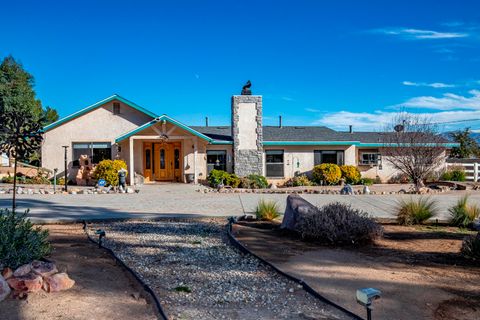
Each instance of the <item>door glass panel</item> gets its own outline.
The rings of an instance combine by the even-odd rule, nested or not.
[[[149,170],[151,169],[151,153],[150,149],[146,149],[145,153],[146,161],[146,169]]]
[[[161,149],[160,152],[160,169],[165,169],[165,149]]]
[[[179,169],[180,167],[180,153],[179,149],[175,149],[174,152],[174,167],[175,169]]]

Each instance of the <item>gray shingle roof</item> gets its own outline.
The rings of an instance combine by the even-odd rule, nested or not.
[[[276,126],[263,126],[263,140],[266,141],[358,141],[362,143],[381,143],[385,141],[385,139],[381,137],[389,133],[379,132],[343,132],[334,130],[324,126],[284,126],[280,127]],[[191,128],[216,140],[232,141],[231,130],[231,126],[211,126],[207,127],[203,126],[192,126]]]

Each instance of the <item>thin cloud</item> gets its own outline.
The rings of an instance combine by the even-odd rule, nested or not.
[[[402,103],[395,106],[396,107],[419,108],[431,109],[438,110],[451,110],[455,109],[472,110],[480,110],[480,90],[471,90],[468,92],[471,96],[465,96],[459,95],[452,93],[444,93],[441,97],[425,96],[421,96],[412,98]]]
[[[402,84],[406,86],[426,87],[437,88],[451,88],[456,86],[457,85],[442,83],[438,82],[432,83],[419,82],[403,81]]]
[[[304,110],[308,112],[316,113],[320,113],[322,111],[317,109],[311,108],[305,108]]]
[[[443,32],[439,31],[418,29],[410,28],[386,28],[382,29],[376,29],[372,31],[388,35],[397,36],[406,39],[417,39],[421,40],[432,39],[445,39],[462,38],[469,37],[469,34],[465,32]]]
[[[280,98],[285,101],[290,101],[288,102],[292,101],[296,101],[292,98],[287,96],[284,96]]]
[[[398,114],[397,112],[392,112],[376,111],[372,113],[360,113],[344,111],[339,111],[341,112],[332,113],[325,115],[313,123],[316,125],[324,125],[337,130],[346,131],[349,125],[353,125],[354,130],[359,131],[380,131],[387,127]],[[441,111],[443,112],[429,113],[414,113],[416,115],[430,119],[434,122],[442,123],[456,121],[462,121],[468,119],[480,119],[480,111]],[[450,125],[447,124],[443,125],[444,129],[450,129],[455,127],[454,123]]]

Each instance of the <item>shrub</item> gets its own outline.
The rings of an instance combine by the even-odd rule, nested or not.
[[[110,160],[106,159],[108,160],[103,160],[96,166],[94,171],[92,177],[97,180],[101,179],[105,179],[107,185],[113,186],[117,186],[119,182],[118,179],[118,171],[122,168],[126,170],[127,168],[125,161],[121,160]]]
[[[452,167],[452,168],[446,171],[441,175],[441,179],[443,180],[450,181],[457,181],[461,182],[466,180],[466,175],[464,169],[461,167]]]
[[[313,169],[313,178],[315,182],[319,183],[322,181],[326,182],[325,183],[330,185],[337,184],[341,178],[342,173],[338,165],[334,164],[333,164],[326,163],[315,166]]]
[[[449,210],[452,217],[451,222],[454,226],[466,227],[476,219],[480,216],[480,208],[476,205],[468,205],[468,194],[457,200],[456,205],[452,206]]]
[[[213,169],[209,174],[207,178],[208,183],[212,187],[218,187],[218,185],[222,184],[236,188],[238,187],[241,181],[239,177],[234,174],[231,174],[225,171]]]
[[[267,201],[263,199],[261,199],[258,204],[255,211],[256,213],[257,219],[262,220],[270,221],[280,216],[278,207],[276,202],[272,201]]]
[[[344,178],[347,184],[356,184],[360,181],[361,177],[361,176],[360,172],[356,166],[350,165],[342,165],[341,167],[340,165],[341,174],[342,178]]]
[[[470,235],[466,237],[463,241],[461,251],[462,255],[463,255],[468,258],[475,259],[480,259],[480,232],[475,235]]]
[[[289,187],[306,186],[311,186],[312,184],[312,183],[308,178],[306,175],[298,175],[300,176],[296,176],[288,180],[285,184],[285,186]]]
[[[248,176],[241,179],[241,184],[242,188],[263,189],[268,187],[268,183],[265,177],[258,175],[253,174]]]
[[[407,200],[403,199],[399,201],[397,209],[397,222],[402,225],[408,225],[419,224],[423,223],[430,218],[436,215],[437,210],[435,201],[434,201],[429,198],[425,198],[421,197],[416,200],[412,199]]]
[[[28,210],[20,214],[5,209],[0,211],[0,267],[9,267],[14,269],[24,264],[29,263],[34,260],[40,259],[47,255],[51,250],[49,242],[47,241],[48,235],[48,230],[42,230],[38,227],[34,228],[31,222],[26,217]]]
[[[305,239],[318,241],[322,243],[340,245],[354,245],[370,243],[376,238],[382,235],[383,231],[382,227],[379,225],[364,212],[342,203],[336,202],[327,205],[317,209],[315,213],[305,214],[301,216],[295,227],[300,234]]]
[[[369,186],[373,184],[374,183],[374,179],[370,178],[361,178],[359,182],[360,184]]]

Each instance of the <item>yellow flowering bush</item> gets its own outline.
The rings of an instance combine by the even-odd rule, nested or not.
[[[342,165],[340,167],[342,178],[344,178],[346,183],[352,184],[356,184],[360,181],[361,177],[361,176],[360,172],[356,166],[350,165]]]
[[[324,163],[314,167],[313,172],[313,178],[315,182],[319,183],[322,181],[327,184],[332,185],[337,184],[341,178],[342,174],[342,173],[339,166],[335,164],[325,163]]]
[[[106,159],[108,160],[103,160],[96,166],[92,176],[97,180],[101,179],[105,179],[107,185],[116,186],[119,184],[118,178],[118,171],[122,168],[126,170],[128,166],[124,160],[110,160]],[[128,171],[127,174],[128,176]]]

